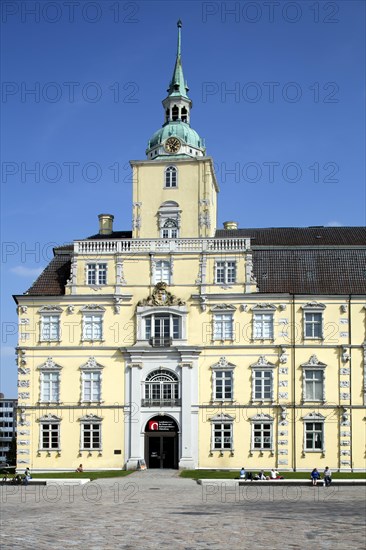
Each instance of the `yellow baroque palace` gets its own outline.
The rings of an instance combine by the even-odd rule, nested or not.
[[[207,156],[204,141],[190,125],[191,104],[181,62],[181,25],[178,21],[178,45],[176,61],[164,106],[164,125],[149,139],[145,160],[130,161],[133,173],[133,231],[115,231],[111,214],[99,214],[99,233],[54,250],[54,258],[26,293],[15,296],[19,317],[19,340],[17,355],[19,400],[17,467],[38,470],[74,470],[81,462],[86,470],[136,468],[145,462],[148,468],[207,468],[305,470],[326,465],[337,471],[365,470],[366,339],[366,229],[361,227],[239,228],[235,222],[226,222],[223,229],[216,229],[218,186],[211,157]]]

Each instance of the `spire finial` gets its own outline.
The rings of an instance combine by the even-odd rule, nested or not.
[[[178,41],[177,52],[177,56],[181,57],[181,35],[182,21],[179,19],[177,23],[178,31]]]

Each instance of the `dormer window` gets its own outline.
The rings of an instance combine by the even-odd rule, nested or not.
[[[176,167],[172,166],[170,166],[166,168],[165,173],[165,187],[168,188],[176,188],[177,186],[177,171]]]

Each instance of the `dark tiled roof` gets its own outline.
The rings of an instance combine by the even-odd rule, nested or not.
[[[106,235],[100,234],[99,233],[91,236],[87,238],[88,240],[93,239],[100,239],[104,240],[109,239],[128,239],[132,238],[132,231],[115,231],[110,234]]]
[[[71,254],[73,250],[73,245],[65,245],[54,249],[55,256],[29,289],[26,293],[28,295],[65,295],[65,285],[70,276],[71,262]]]
[[[217,230],[215,236],[219,238],[251,237],[251,242],[252,246],[304,246],[344,245],[349,246],[362,245],[366,246],[366,227],[324,227],[320,226],[318,227],[291,228],[286,227],[264,228],[247,228],[235,230],[229,230],[221,229]]]
[[[366,250],[356,249],[340,249],[327,250],[322,249],[282,250],[253,250],[253,268],[260,292],[267,293],[321,294],[366,294]]]

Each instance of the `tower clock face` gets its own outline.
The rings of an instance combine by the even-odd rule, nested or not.
[[[171,137],[167,139],[164,145],[165,151],[169,153],[177,153],[179,150],[181,146],[181,143],[179,139],[175,137]]]

